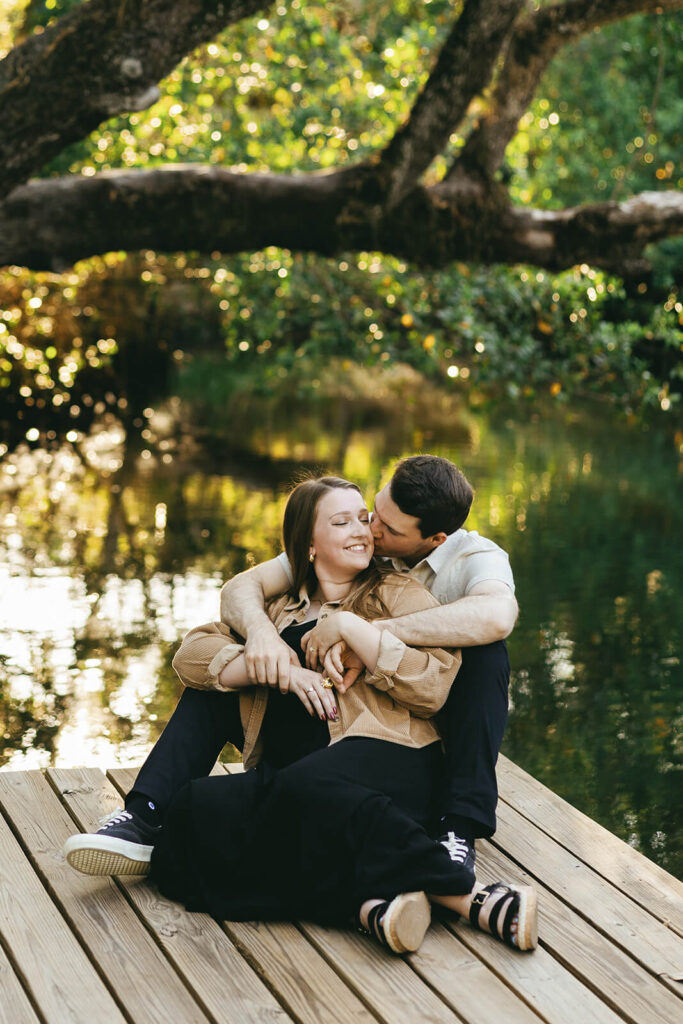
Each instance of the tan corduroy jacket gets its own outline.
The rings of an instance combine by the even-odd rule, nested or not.
[[[379,656],[374,673],[365,671],[345,694],[337,694],[338,720],[328,722],[331,744],[351,735],[377,738],[411,747],[423,747],[440,738],[431,718],[443,705],[461,662],[460,652],[438,648],[411,648],[387,631],[382,631]],[[184,685],[199,689],[231,690],[220,685],[218,677],[222,669],[244,651],[244,645],[223,622],[215,622],[194,629],[187,634],[173,660],[173,666]],[[261,730],[269,694],[268,686],[240,688],[240,712],[245,738],[243,757],[245,768],[254,766],[262,756]],[[438,602],[423,585],[409,577],[392,575],[379,587],[379,593],[392,618],[438,606]],[[279,631],[307,619],[310,600],[303,588],[298,598],[287,595],[275,600],[266,611]],[[336,609],[337,602],[322,605],[318,618],[323,619]]]

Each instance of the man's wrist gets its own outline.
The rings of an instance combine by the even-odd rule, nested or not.
[[[245,637],[247,640],[252,632],[262,632],[270,629],[275,636],[279,635],[274,624],[265,611],[260,610],[251,615],[243,622]]]

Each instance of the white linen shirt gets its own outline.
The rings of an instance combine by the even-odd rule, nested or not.
[[[448,604],[467,596],[475,584],[491,580],[500,581],[507,585],[514,595],[515,588],[513,576],[507,553],[495,543],[482,536],[475,530],[469,531],[461,528],[448,536],[445,542],[411,568],[401,559],[395,558],[387,559],[398,573],[406,573],[424,584],[441,604]],[[284,551],[278,558],[291,583],[292,577],[290,563]]]

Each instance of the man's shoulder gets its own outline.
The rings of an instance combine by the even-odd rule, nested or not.
[[[429,555],[427,560],[434,574],[429,587],[441,603],[449,603],[467,595],[474,585],[487,581],[498,580],[504,582],[514,592],[514,583],[508,555],[500,546],[473,530],[460,529],[451,535]]]
[[[462,528],[447,536],[446,540],[436,551],[440,553],[444,561],[467,556],[472,554],[488,552],[499,553],[507,557],[506,552],[495,542],[481,535],[475,530],[466,530]]]

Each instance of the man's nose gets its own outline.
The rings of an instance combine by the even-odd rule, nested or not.
[[[373,514],[370,524],[371,531],[373,535],[373,537],[378,538],[382,535],[382,528],[381,521],[377,515]]]

